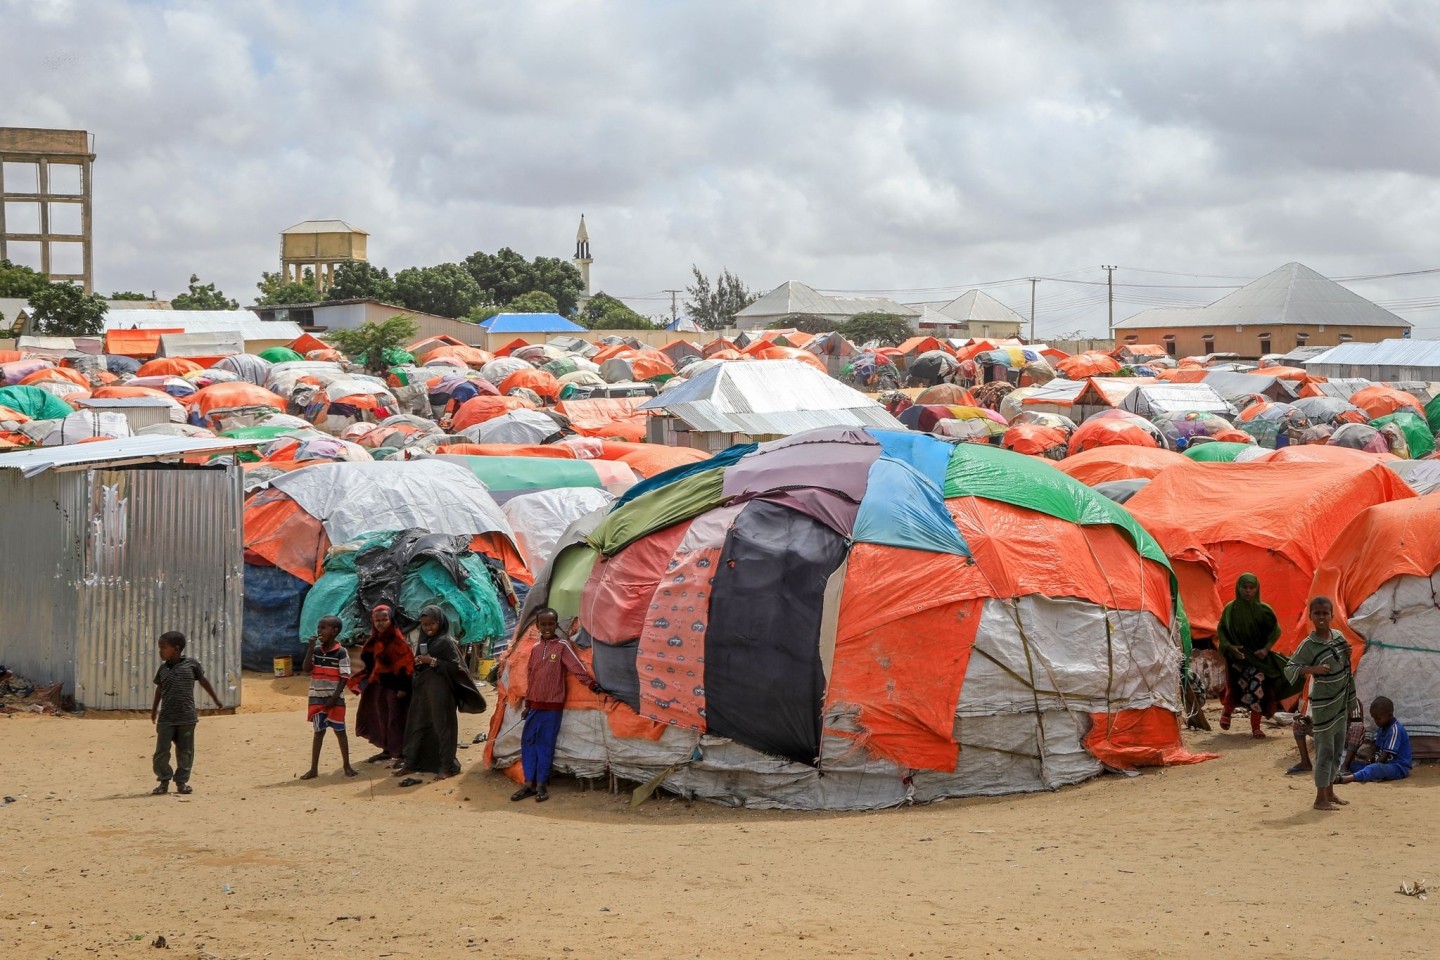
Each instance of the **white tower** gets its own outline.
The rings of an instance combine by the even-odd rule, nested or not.
[[[582,305],[590,299],[592,294],[590,268],[593,261],[590,252],[589,238],[584,216],[582,213],[577,233],[576,242],[576,249],[573,261],[582,274],[582,292],[578,302]]]

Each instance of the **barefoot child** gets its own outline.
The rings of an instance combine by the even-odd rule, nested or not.
[[[151,714],[152,723],[156,728],[156,747],[152,760],[153,771],[159,782],[151,794],[162,795],[167,793],[171,779],[175,780],[178,794],[189,794],[193,791],[189,784],[195,757],[194,735],[198,719],[194,688],[197,681],[218,707],[222,707],[220,699],[207,679],[199,662],[183,654],[187,641],[183,633],[172,631],[161,635],[158,640],[158,650],[163,662],[154,679],[156,689]],[[175,747],[175,769],[171,767],[171,745]]]
[[[318,763],[326,728],[334,730],[339,747],[345,776],[354,777],[357,773],[350,764],[345,722],[346,710],[343,693],[352,672],[349,652],[337,641],[343,625],[339,617],[327,616],[318,621],[316,641],[307,650],[304,666],[310,677],[307,718],[314,728],[311,768],[300,778],[306,781],[318,777]]]
[[[1350,647],[1344,637],[1330,627],[1333,616],[1333,604],[1327,597],[1315,597],[1309,603],[1309,614],[1313,629],[1290,659],[1284,671],[1292,683],[1303,677],[1311,678],[1311,716],[1314,745],[1314,779],[1317,789],[1314,809],[1332,811],[1347,803],[1336,796],[1334,789],[1345,747],[1349,716],[1356,697],[1350,662]]]

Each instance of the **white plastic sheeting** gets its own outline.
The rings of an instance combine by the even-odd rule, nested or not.
[[[557,542],[571,523],[594,510],[607,507],[614,502],[616,496],[599,488],[569,487],[526,493],[510,498],[502,508],[512,527],[516,544],[529,569],[538,572],[549,562]]]
[[[510,524],[482,482],[463,467],[440,459],[398,462],[381,461],[314,465],[275,479],[271,485],[283,491],[322,523],[332,543],[338,544],[372,532],[418,528],[437,533],[471,536],[495,531],[515,540]]]
[[[47,447],[74,444],[81,440],[96,437],[122,438],[133,436],[128,420],[123,413],[85,410],[73,413],[58,421],[44,439],[42,445]]]
[[[986,600],[956,713],[954,735],[961,747],[956,771],[915,773],[857,747],[855,739],[841,734],[860,732],[851,708],[837,708],[824,718],[820,769],[769,756],[730,740],[676,727],[666,727],[659,741],[615,738],[601,710],[567,710],[558,740],[555,765],[560,772],[593,779],[609,773],[640,783],[666,771],[664,789],[734,807],[801,809],[875,809],[962,796],[993,796],[1055,789],[1099,775],[1103,765],[1082,746],[1091,726],[1090,714],[1156,706],[1178,712],[1180,650],[1173,633],[1148,612],[1107,610],[1093,603],[1031,595],[1014,600]],[[514,711],[508,713],[493,746],[496,767],[519,761],[522,722]]]
[[[1396,714],[1412,737],[1440,737],[1440,570],[1428,578],[1405,574],[1388,580],[1349,616],[1350,627],[1367,642],[1356,673],[1357,695],[1365,706],[1375,697],[1383,694],[1394,702]]]
[[[460,435],[475,443],[539,444],[561,433],[561,428],[555,420],[543,413],[535,410],[518,409],[461,431]]]

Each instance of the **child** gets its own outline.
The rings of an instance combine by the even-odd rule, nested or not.
[[[326,728],[335,732],[342,759],[344,775],[351,778],[358,775],[350,764],[345,719],[344,689],[352,673],[350,654],[337,640],[343,625],[339,617],[325,616],[318,622],[316,641],[307,648],[304,666],[310,677],[307,718],[314,728],[311,768],[299,779],[310,780],[318,777],[318,763]]]
[[[198,719],[193,685],[198,682],[219,708],[223,708],[220,699],[207,679],[199,662],[183,655],[187,641],[183,632],[169,631],[158,638],[158,651],[163,661],[154,679],[156,689],[151,715],[152,722],[156,727],[156,747],[152,760],[153,770],[159,782],[152,795],[167,794],[171,778],[175,780],[178,794],[189,794],[193,791],[189,783],[195,756],[194,734]],[[175,747],[176,767],[172,770],[170,760],[172,742]]]
[[[595,692],[603,692],[587,671],[567,638],[558,634],[558,613],[546,606],[537,611],[536,624],[541,637],[531,653],[527,669],[527,695],[524,701],[525,724],[522,736],[522,767],[525,778],[524,786],[512,795],[511,801],[519,801],[533,795],[538,803],[548,800],[548,784],[566,697],[566,672],[573,674]]]
[[[1374,761],[1354,771],[1341,776],[1340,783],[1371,782],[1405,779],[1409,774],[1413,764],[1413,757],[1407,731],[1395,716],[1393,704],[1389,698],[1381,696],[1372,701],[1369,712],[1377,727],[1375,738],[1376,757]]]
[[[1312,734],[1315,745],[1314,776],[1317,792],[1313,806],[1315,810],[1334,811],[1349,802],[1338,799],[1334,791],[1345,746],[1349,718],[1355,695],[1348,641],[1329,627],[1333,617],[1333,604],[1327,597],[1315,597],[1309,603],[1309,615],[1313,629],[1285,666],[1286,677],[1293,683],[1300,677],[1311,677],[1310,695]]]

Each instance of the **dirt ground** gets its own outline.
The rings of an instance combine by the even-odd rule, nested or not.
[[[381,957],[1026,957],[1435,957],[1440,939],[1440,853],[1432,837],[1440,815],[1440,769],[1424,765],[1405,783],[1341,788],[1353,805],[1337,813],[1312,812],[1310,782],[1281,775],[1294,758],[1289,733],[1256,743],[1245,734],[1199,734],[1190,747],[1224,754],[1213,762],[1097,780],[1058,792],[863,814],[748,812],[658,798],[632,809],[623,797],[561,781],[547,804],[509,803],[510,781],[480,770],[480,746],[462,752],[463,776],[405,790],[371,765],[356,782],[342,779],[333,742],[327,742],[319,781],[302,783],[311,732],[303,719],[304,680],[247,676],[242,713],[201,720],[193,796],[150,797],[151,727],[146,719],[0,717],[0,793],[18,798],[0,809],[0,957],[376,958]],[[1423,901],[1397,892],[1401,880],[1435,879],[1436,897]],[[464,742],[484,729],[485,718],[461,717]],[[168,952],[150,945],[164,935]]]

